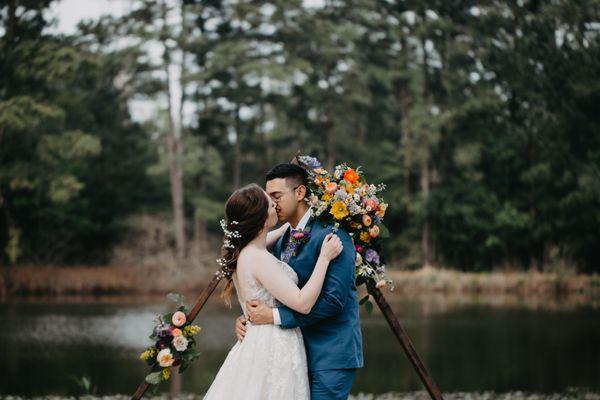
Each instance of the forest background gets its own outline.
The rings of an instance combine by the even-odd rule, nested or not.
[[[139,280],[140,268],[213,272],[219,248],[224,201],[235,188],[250,182],[263,183],[265,172],[274,164],[290,160],[297,150],[318,157],[328,169],[341,162],[362,167],[369,182],[386,184],[385,199],[390,205],[384,222],[391,232],[386,248],[389,270],[411,270],[430,265],[467,273],[488,271],[560,274],[597,274],[600,270],[600,32],[600,1],[386,1],[364,0],[310,2],[294,1],[217,1],[135,0],[123,15],[104,15],[80,23],[75,33],[66,34],[51,29],[55,23],[47,11],[58,1],[6,0],[0,6],[0,260],[5,291],[59,290],[45,286],[56,271],[71,271],[85,281],[104,280],[92,290],[124,290],[128,267]],[[134,104],[146,105],[152,111],[144,121],[131,117]],[[95,272],[81,276],[82,269]]]

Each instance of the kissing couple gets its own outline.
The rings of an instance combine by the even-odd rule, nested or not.
[[[359,321],[357,290],[355,279],[355,250],[352,239],[346,231],[327,225],[313,217],[309,203],[308,172],[297,164],[285,163],[274,166],[267,174],[265,190],[253,183],[235,191],[226,202],[225,211],[223,257],[219,260],[231,273],[222,296],[226,301],[231,297],[234,287],[244,315],[237,319],[235,328],[238,341],[230,351],[203,400],[326,400],[347,399],[355,377],[356,369],[363,366],[362,339]],[[283,224],[280,228],[272,230],[279,223]]]

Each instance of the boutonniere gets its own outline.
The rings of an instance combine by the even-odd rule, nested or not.
[[[293,250],[292,256],[296,257],[301,246],[309,240],[311,235],[310,232],[311,228],[310,226],[302,230],[296,230],[292,229],[290,241],[290,245],[292,246]]]

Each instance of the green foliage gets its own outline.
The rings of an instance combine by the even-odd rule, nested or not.
[[[98,261],[121,229],[119,221],[127,214],[145,209],[167,211],[169,158],[164,148],[166,119],[163,111],[143,126],[131,122],[126,103],[136,96],[160,100],[166,84],[160,66],[185,54],[184,102],[194,108],[180,132],[185,142],[182,158],[186,213],[207,230],[215,232],[226,196],[237,186],[253,181],[262,184],[265,172],[276,163],[290,160],[297,150],[319,157],[328,166],[345,161],[362,167],[373,180],[387,183],[386,199],[391,204],[384,220],[390,232],[390,251],[410,266],[433,262],[465,270],[485,270],[505,265],[544,268],[554,259],[566,260],[584,271],[597,272],[600,252],[600,122],[597,111],[600,91],[598,1],[572,2],[528,1],[514,3],[414,1],[380,2],[361,0],[327,2],[321,7],[304,7],[302,1],[236,1],[181,5],[169,2],[168,12],[185,15],[184,19],[163,25],[161,0],[135,1],[131,13],[121,18],[106,17],[82,25],[79,37],[41,34],[46,24],[42,12],[49,2],[29,6],[32,13],[17,13],[0,40],[0,240],[4,262],[40,260],[82,260],[84,254]],[[165,56],[156,62],[141,43],[167,43]],[[135,39],[118,49],[111,45],[124,37]],[[12,14],[5,5],[2,19]]]
[[[40,34],[47,22],[43,13],[49,2],[15,2],[1,6],[3,35],[0,39],[0,221],[0,246],[5,250],[0,257],[0,263],[32,262],[49,263],[82,262],[102,262],[121,231],[120,221],[123,216],[148,204],[144,198],[156,191],[144,172],[151,156],[147,151],[146,133],[132,122],[127,112],[127,96],[114,83],[121,69],[114,67],[119,55],[106,55],[93,51],[87,45],[76,43],[73,38]]]

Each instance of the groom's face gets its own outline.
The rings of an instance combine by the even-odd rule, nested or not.
[[[272,198],[276,205],[277,216],[280,222],[285,222],[295,215],[300,201],[302,201],[300,194],[298,192],[298,186],[295,185],[293,180],[289,180],[284,178],[276,178],[266,182],[266,193]]]

